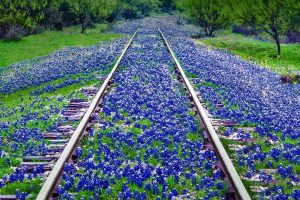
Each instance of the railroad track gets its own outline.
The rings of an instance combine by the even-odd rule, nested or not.
[[[62,140],[54,134],[47,136],[55,138],[57,146],[54,145],[56,149],[60,146],[63,150],[57,159],[50,159],[52,167],[49,170],[49,174],[40,191],[37,197],[38,200],[53,199],[57,198],[57,187],[61,180],[65,164],[68,163],[76,162],[76,150],[83,135],[85,135],[93,122],[94,114],[101,112],[102,103],[101,102],[105,95],[109,93],[109,91],[112,87],[114,75],[118,68],[121,61],[134,40],[139,31],[138,29],[133,35],[109,74],[95,95],[85,112],[80,122],[75,131],[71,134],[67,140]],[[230,200],[237,199],[246,200],[250,199],[249,195],[235,169],[230,159],[220,141],[200,102],[198,97],[183,70],[180,64],[172,50],[166,38],[158,26],[156,25],[159,33],[175,64],[175,71],[178,81],[181,82],[191,102],[192,109],[193,109],[200,120],[204,132],[205,148],[209,149],[214,151],[220,161],[215,168],[221,169],[224,174],[224,178],[229,186],[226,198]],[[83,102],[75,100],[70,103],[75,107],[87,105]],[[2,195],[0,199],[17,199],[16,196]],[[71,118],[81,118],[81,116],[73,115],[72,109],[66,112],[65,114],[70,114]],[[67,126],[60,126],[62,132],[70,132],[69,127]],[[42,161],[48,161],[49,158],[43,157]],[[38,159],[36,158],[27,158],[30,159]]]
[[[180,64],[170,46],[166,38],[158,26],[159,31],[168,49],[171,54],[174,61],[179,75],[188,92],[188,94],[193,102],[195,103],[195,108],[197,109],[198,115],[200,119],[202,127],[205,129],[205,134],[208,138],[209,142],[212,146],[214,151],[217,155],[219,160],[221,161],[222,169],[228,179],[233,190],[232,198],[236,198],[242,200],[251,199],[238,174],[221,142],[210,121],[205,110],[201,104],[198,96],[194,90],[192,86],[184,72]]]

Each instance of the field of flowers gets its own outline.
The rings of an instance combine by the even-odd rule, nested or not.
[[[19,167],[25,156],[42,156],[47,154],[49,142],[43,135],[47,132],[55,132],[59,124],[71,124],[75,129],[77,122],[69,122],[61,114],[68,104],[70,100],[76,98],[86,99],[88,98],[79,91],[82,87],[100,84],[105,76],[109,73],[112,66],[115,61],[128,41],[128,37],[110,42],[84,48],[74,47],[55,52],[47,56],[25,61],[0,69],[0,167],[0,194],[13,194],[17,193],[24,197],[29,193],[34,195],[38,192],[44,177],[44,170],[42,165],[36,167],[32,173],[28,173],[28,170]]]
[[[0,85],[0,93],[7,94],[23,89],[29,88],[48,82],[62,78],[68,75],[79,74],[81,73],[88,74],[100,69],[106,69],[106,66],[111,65],[114,61],[116,57],[120,52],[128,39],[120,39],[111,43],[106,43],[89,47],[70,47],[60,51],[55,52],[46,56],[14,64],[10,66],[0,69],[1,76]],[[122,45],[116,45],[118,44],[124,44]]]
[[[238,57],[230,54],[224,51],[216,50],[210,50],[205,47],[199,45],[195,45],[191,39],[184,33],[184,29],[169,21],[164,22],[160,21],[160,27],[166,35],[170,42],[178,58],[181,62],[195,88],[199,92],[201,99],[205,104],[211,115],[215,118],[227,119],[237,126],[227,126],[218,125],[218,131],[224,145],[225,145],[239,172],[254,199],[300,199],[300,94],[300,84],[280,84],[280,75],[249,62],[244,61]]]
[[[77,151],[78,159],[75,164],[66,164],[64,169],[63,180],[58,190],[61,199],[173,199],[174,197],[196,199],[223,199],[227,186],[222,177],[221,171],[215,167],[218,160],[212,151],[204,148],[203,139],[198,120],[190,107],[190,102],[183,89],[181,83],[177,81],[171,57],[166,48],[153,20],[144,20],[139,31],[127,53],[121,63],[120,68],[114,76],[113,88],[108,95],[104,97],[102,111],[98,115],[93,128],[89,130],[89,137],[85,137]]]
[[[176,78],[173,62],[156,28],[155,20],[136,20],[114,26],[114,32],[129,34],[141,27],[114,77],[112,89],[103,100],[102,111],[95,118],[93,128],[88,131],[89,137],[84,137],[77,151],[78,158],[74,164],[66,164],[62,181],[58,189],[59,199],[171,199],[175,197],[195,199],[223,199],[228,188],[222,177],[221,171],[216,168],[217,159],[213,151],[204,148],[204,143],[199,123],[181,83]],[[224,51],[210,50],[203,46],[195,45],[189,36],[196,33],[177,24],[171,18],[165,19],[160,18],[158,23],[165,34],[210,116],[223,144],[228,152],[253,199],[300,199],[300,84],[281,84],[279,75]],[[46,132],[56,131],[58,124],[68,124],[75,128],[79,121],[71,122],[61,115],[71,99],[77,98],[90,100],[79,91],[84,86],[99,85],[110,70],[114,62],[129,39],[125,38],[85,48],[71,47],[46,56],[22,62],[0,69],[0,194],[17,194],[22,200],[29,194],[36,195],[44,178],[45,169],[41,166],[36,167],[31,174],[19,167],[25,156],[40,156],[47,154],[49,141],[43,137]],[[222,123],[221,118],[229,123]]]

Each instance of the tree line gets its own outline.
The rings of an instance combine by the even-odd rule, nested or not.
[[[0,0],[0,38],[13,39],[18,39],[25,35],[37,33],[44,29],[51,29],[62,30],[65,26],[80,25],[82,34],[85,33],[86,29],[96,23],[111,23],[122,18],[126,19],[132,19],[147,16],[154,11],[168,12],[175,8],[182,12],[194,21],[197,25],[201,27],[206,36],[213,37],[217,31],[234,25],[247,27],[249,33],[265,32],[273,39],[277,46],[277,54],[280,55],[281,51],[281,43],[284,36],[296,33],[300,33],[300,0],[198,0],[29,0]]]
[[[149,15],[150,12],[157,11],[170,11],[173,5],[173,0],[29,0],[0,0],[0,38],[13,39],[18,39],[25,35],[37,33],[42,29],[51,29],[62,30],[64,26],[81,25],[81,33],[85,32],[87,28],[95,23],[101,23],[105,22],[112,23],[118,19],[125,18],[126,20]]]
[[[223,0],[177,0],[176,4],[178,9],[184,12],[188,16],[192,18],[196,24],[200,26],[204,32],[206,36],[213,37],[218,30],[226,28],[235,24],[248,26],[251,30],[248,31],[254,32],[258,31],[266,33],[273,39],[277,46],[277,55],[280,56],[282,38],[290,32],[300,32],[300,0]]]

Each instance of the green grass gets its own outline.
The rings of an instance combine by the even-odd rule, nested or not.
[[[282,51],[281,56],[278,60],[276,56],[277,52],[277,49],[275,44],[257,40],[251,37],[246,37],[238,34],[234,34],[224,34],[214,38],[205,38],[198,41],[206,46],[220,48],[224,48],[228,50],[232,53],[238,55],[247,60],[251,60],[261,65],[271,69],[279,73],[292,73],[295,71],[300,70],[300,44],[282,44]]]
[[[2,188],[0,190],[0,194],[5,194],[5,195],[9,194],[13,195],[17,193],[16,192],[17,188],[20,192],[20,193],[25,192],[28,194],[35,194],[28,199],[35,199],[36,195],[39,191],[41,186],[42,180],[38,178],[36,179],[35,179],[23,182],[16,182],[10,183],[6,185]]]
[[[97,25],[95,29],[88,29],[85,35],[80,34],[80,27],[76,26],[67,28],[63,31],[46,31],[40,34],[27,36],[18,41],[14,41],[0,40],[0,67],[7,66],[20,61],[46,55],[52,52],[63,48],[69,46],[87,46],[96,44],[102,41],[110,41],[117,38],[121,37],[123,35],[110,33],[108,35],[100,32],[105,29],[105,25]]]

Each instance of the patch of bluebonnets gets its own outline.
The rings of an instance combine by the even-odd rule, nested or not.
[[[46,92],[54,92],[59,89],[61,88],[65,88],[65,87],[80,83],[88,80],[92,80],[94,78],[92,77],[85,78],[83,77],[79,77],[81,78],[71,79],[67,79],[62,82],[58,84],[48,84],[45,86],[41,88],[36,89],[31,92],[31,95],[38,95],[42,94]]]
[[[133,34],[137,29],[140,25],[142,21],[142,19],[136,19],[138,20],[133,20],[119,23],[115,24],[110,31],[113,31],[114,33],[125,34]]]
[[[129,39],[125,37],[125,38],[118,39],[111,42],[105,42],[89,47],[69,47],[46,56],[20,62],[4,68],[0,69],[0,73],[1,77],[0,82],[0,93],[7,94],[23,89],[40,85],[47,82],[62,78],[68,75],[83,73],[91,73],[97,70],[104,70],[113,62],[123,49]]]

